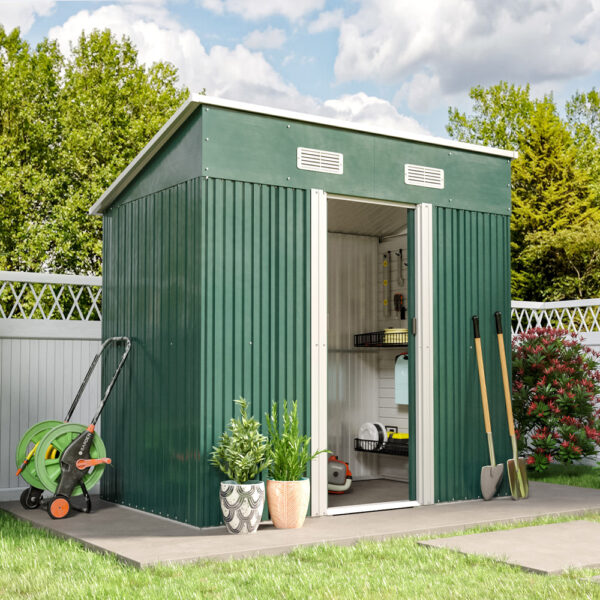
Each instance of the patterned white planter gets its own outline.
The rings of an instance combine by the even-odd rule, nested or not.
[[[220,503],[224,521],[228,532],[233,534],[244,533],[255,533],[262,518],[265,496],[264,482],[255,480],[241,484],[228,480],[220,483]]]

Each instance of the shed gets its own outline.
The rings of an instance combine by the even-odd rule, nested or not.
[[[505,331],[510,331],[510,177],[512,152],[441,139],[384,130],[196,94],[183,105],[89,210],[104,218],[103,336],[128,335],[133,343],[130,360],[103,414],[103,436],[114,465],[103,477],[101,494],[105,499],[199,526],[219,525],[218,485],[221,475],[207,463],[209,453],[234,413],[234,398],[246,396],[256,417],[263,419],[273,400],[297,400],[302,422],[315,448],[327,448],[349,463],[355,479],[350,494],[327,494],[327,457],[323,454],[312,464],[310,513],[314,516],[479,498],[480,467],[488,462],[470,317],[479,314],[497,460],[506,460],[510,453],[493,315],[502,311]],[[372,438],[381,423],[391,443]]]

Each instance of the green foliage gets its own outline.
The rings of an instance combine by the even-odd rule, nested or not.
[[[600,489],[600,468],[587,465],[550,465],[542,472],[531,471],[528,477],[532,480],[556,484]]]
[[[562,119],[552,96],[531,100],[529,86],[520,87],[501,82],[489,88],[473,87],[470,96],[474,106],[470,116],[450,107],[447,131],[452,137],[464,141],[518,150],[519,158],[512,163],[512,215],[511,220],[512,298],[528,300],[556,300],[600,295],[600,282],[592,273],[584,273],[582,267],[594,254],[578,232],[584,229],[592,231],[597,220],[600,201],[600,104],[596,90],[587,94],[576,94],[566,106],[567,119]]]
[[[308,464],[318,455],[328,450],[321,450],[310,455],[310,437],[300,434],[297,410],[297,401],[293,402],[291,410],[288,411],[287,400],[283,399],[282,426],[280,431],[277,405],[277,401],[273,403],[271,415],[266,414],[267,424],[269,435],[269,457],[271,461],[269,468],[269,475],[272,479],[280,481],[296,481],[305,476]]]
[[[460,141],[479,144],[507,149],[518,149],[522,135],[527,130],[527,124],[534,109],[534,103],[530,98],[530,86],[520,87],[502,81],[498,84],[486,89],[480,86],[473,87],[470,91],[469,96],[473,103],[472,114],[468,115],[451,106],[448,110],[448,122],[446,129],[451,137]]]
[[[82,34],[69,55],[62,56],[56,43],[45,40],[33,49],[21,38],[18,29],[8,33],[0,26],[0,269],[97,274],[101,272],[101,220],[86,214],[89,208],[159,129],[188,95],[187,89],[177,89],[177,70],[168,63],[157,63],[148,68],[139,64],[137,50],[126,36],[119,41],[108,30]]]
[[[567,464],[584,457],[595,455],[600,444],[600,374],[597,370],[599,354],[581,345],[576,336],[565,331],[548,328],[535,328],[513,338],[512,364],[513,368],[513,405],[517,436],[520,452],[527,457],[527,463],[537,471],[542,471],[552,462],[556,461]]]
[[[538,293],[538,299],[545,301],[552,301],[567,298],[596,298],[600,289],[600,222],[595,218],[591,218],[579,226],[572,226],[556,231],[539,231],[527,236],[528,243],[520,254],[520,261],[530,278],[529,286],[542,291]]]
[[[268,439],[260,433],[260,423],[253,417],[247,415],[248,403],[244,398],[240,398],[234,402],[240,407],[240,418],[231,418],[228,430],[221,435],[218,445],[214,447],[209,460],[210,464],[218,468],[230,479],[240,484],[256,479],[259,473],[269,466],[270,460],[268,453]]]

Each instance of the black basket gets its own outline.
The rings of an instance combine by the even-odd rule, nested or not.
[[[356,334],[354,337],[354,347],[391,347],[408,346],[408,332],[394,333],[383,331],[378,331],[376,332],[372,332],[360,334]]]
[[[391,438],[383,442],[372,440],[366,440],[358,438],[354,438],[354,449],[356,451],[404,456],[409,456],[409,450],[408,439],[395,439]]]

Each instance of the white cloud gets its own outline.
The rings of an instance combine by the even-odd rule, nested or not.
[[[323,32],[330,29],[339,28],[344,19],[343,9],[337,9],[332,11],[327,11],[320,13],[316,19],[308,25],[308,32],[312,34]]]
[[[8,2],[0,2],[0,24],[2,24],[7,32],[11,31],[18,26],[23,34],[27,33],[35,21],[36,16],[45,16],[49,15],[56,4],[56,0],[19,0]]]
[[[384,100],[361,93],[328,100],[324,102],[299,92],[295,86],[288,82],[274,69],[260,52],[254,52],[240,43],[233,48],[217,45],[207,50],[195,32],[185,28],[171,18],[167,10],[157,6],[127,5],[106,5],[92,12],[81,11],[66,21],[62,26],[53,28],[49,33],[50,38],[57,39],[62,50],[68,51],[70,43],[75,43],[82,31],[88,33],[94,29],[110,28],[116,36],[128,35],[138,49],[140,61],[148,64],[162,60],[170,61],[178,68],[181,82],[194,92],[204,88],[211,95],[346,120],[389,129],[422,133],[426,132],[415,120],[400,114],[392,104]]]
[[[411,108],[427,102],[427,94],[437,94],[439,100],[467,89],[476,84],[488,85],[502,79],[519,83],[558,82],[597,71],[600,60],[600,2],[596,0],[582,0],[578,2],[561,2],[557,0],[448,0],[422,0],[418,3],[408,0],[362,0],[360,9],[340,25],[339,50],[335,65],[336,76],[339,81],[372,80],[401,87],[399,98],[405,98]],[[429,104],[435,103],[435,98],[429,98]]]
[[[322,107],[319,111],[322,115],[389,130],[390,132],[397,131],[419,134],[430,134],[415,119],[400,114],[392,104],[380,98],[369,96],[362,92],[354,94],[341,96],[340,98],[325,101]]]
[[[275,49],[280,47],[286,42],[286,36],[283,30],[269,26],[267,29],[261,31],[259,30],[255,30],[248,34],[244,40],[244,45],[251,49]]]
[[[218,14],[231,13],[237,14],[248,20],[260,19],[276,15],[280,15],[294,21],[314,11],[322,9],[326,0],[200,0],[201,6]]]

